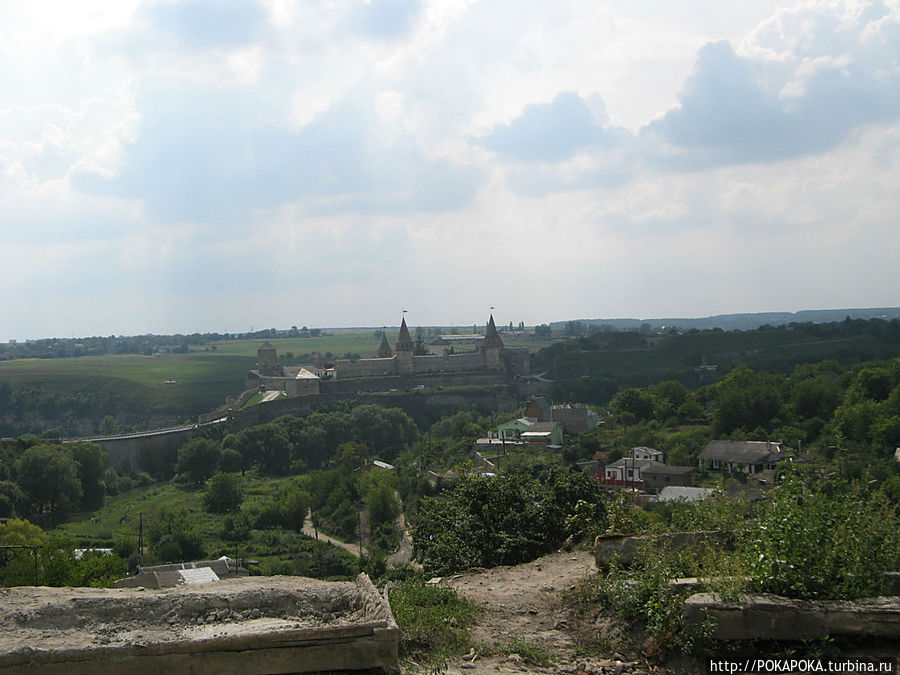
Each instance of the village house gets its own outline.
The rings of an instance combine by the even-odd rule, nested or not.
[[[544,397],[535,397],[529,403],[525,411],[525,418],[533,418],[538,422],[557,422],[562,426],[565,433],[571,435],[582,435],[597,427],[600,422],[600,416],[585,405],[580,403],[549,404]]]
[[[777,464],[785,457],[786,448],[783,444],[766,441],[747,441],[713,440],[706,447],[699,456],[699,466],[715,470],[745,473],[751,475],[776,468]]]
[[[539,421],[533,417],[523,417],[506,422],[498,426],[498,438],[507,441],[518,441],[522,433],[529,430],[529,428]]]
[[[563,445],[563,431],[561,426],[555,422],[535,422],[525,431],[521,433],[520,437],[523,442],[530,444],[559,447]]]
[[[601,482],[615,486],[628,487],[653,490],[670,486],[691,487],[695,484],[695,469],[691,467],[665,465],[663,451],[645,447],[634,447],[630,457],[623,457],[605,466],[599,476]]]

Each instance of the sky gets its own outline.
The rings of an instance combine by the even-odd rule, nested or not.
[[[731,1],[571,0],[306,0],[3,0],[0,11],[0,340],[144,333],[239,332],[269,328],[397,325],[405,308],[410,325],[465,325],[485,322],[492,307],[497,324],[588,318],[696,317],[722,313],[900,306],[900,0]]]

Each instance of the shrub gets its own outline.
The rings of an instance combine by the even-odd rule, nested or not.
[[[868,493],[859,485],[839,481],[823,484],[820,476],[791,470],[773,491],[771,498],[760,514],[758,531],[752,541],[748,563],[755,590],[801,599],[851,599],[874,595],[883,591],[883,572],[896,569],[900,562],[900,523],[896,510],[881,491]]]
[[[567,518],[575,513],[579,501],[583,501],[575,522],[600,521],[603,516],[603,506],[598,504],[597,484],[586,475],[552,470],[545,479],[540,480],[520,474],[506,474],[490,478],[471,476],[462,479],[448,492],[438,498],[424,498],[420,501],[413,535],[416,552],[428,574],[441,575],[472,567],[486,567],[515,564],[533,559],[559,546],[567,536]]]

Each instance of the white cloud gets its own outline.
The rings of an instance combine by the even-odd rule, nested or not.
[[[305,3],[238,0],[157,0],[127,3],[18,3],[0,6],[0,264],[15,272],[14,293],[1,303],[13,337],[47,334],[244,329],[254,325],[391,323],[405,304],[422,323],[483,321],[491,303],[504,323],[607,315],[666,315],[896,303],[890,253],[898,247],[896,186],[900,164],[900,5],[896,2],[817,0],[787,3],[692,0],[670,6],[648,1],[554,3],[490,0]],[[303,318],[294,315],[297,295],[302,294]]]

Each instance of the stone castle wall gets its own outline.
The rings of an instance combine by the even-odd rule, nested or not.
[[[347,360],[335,360],[335,378],[340,379],[364,377],[376,377],[397,374],[397,356],[389,358],[360,359],[355,361]]]
[[[412,374],[447,372],[459,372],[471,370],[496,369],[501,368],[498,349],[493,365],[489,366],[484,352],[468,352],[460,354],[417,356],[412,357]],[[360,359],[354,361],[338,359],[335,363],[335,379],[377,377],[402,374],[401,357],[396,355],[390,358]]]
[[[484,369],[485,365],[484,355],[479,351],[459,354],[419,356],[414,356],[414,373],[451,372]]]

